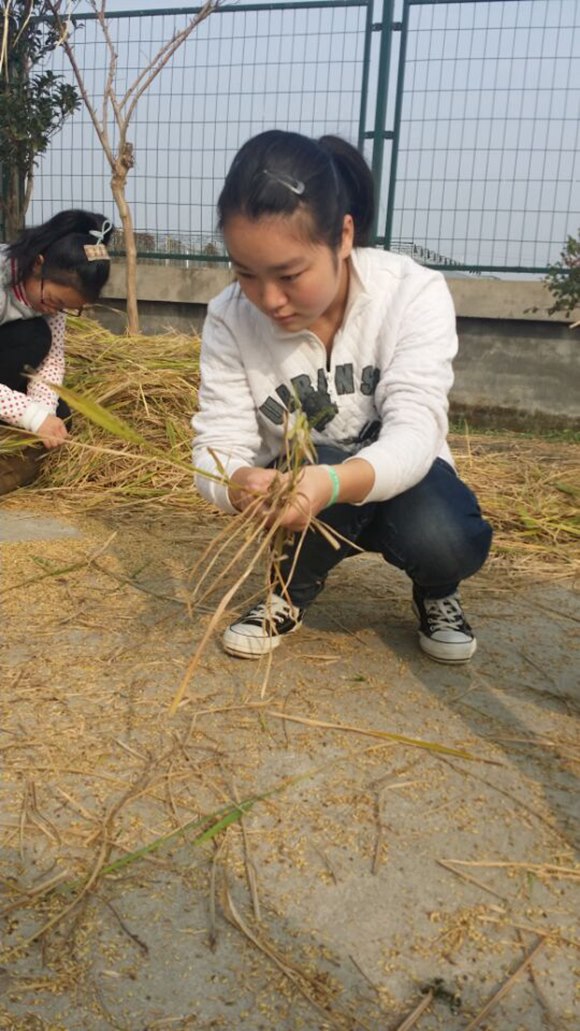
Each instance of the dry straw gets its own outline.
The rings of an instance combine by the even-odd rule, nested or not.
[[[151,505],[202,511],[207,508],[192,486],[190,419],[196,405],[199,377],[199,338],[173,332],[152,336],[117,336],[91,319],[69,320],[67,387],[103,405],[111,416],[118,416],[135,434],[131,440],[76,414],[71,443],[46,457],[44,472],[36,488],[76,508]],[[537,575],[570,575],[578,570],[580,527],[580,443],[555,441],[513,434],[471,435],[466,432],[450,436],[459,471],[476,493],[485,514],[494,527],[494,559],[509,569]],[[289,441],[290,452],[305,446],[304,441]]]
[[[75,507],[152,504],[204,508],[192,485],[191,422],[199,379],[199,339],[174,333],[135,337],[117,336],[91,320],[75,320],[69,328],[68,384],[59,390],[76,412],[71,442],[47,462],[41,489],[73,503]],[[553,446],[545,442],[508,438],[472,438],[466,433],[454,440],[459,470],[478,493],[482,507],[495,529],[495,560],[536,574],[569,575],[578,568],[579,506],[579,445],[559,446],[557,463]],[[303,461],[313,458],[307,419],[298,409],[287,429],[283,470],[290,475],[272,484],[266,507],[262,498],[212,540],[193,571],[190,608],[201,610],[210,595],[219,590],[220,598],[171,704],[170,713],[175,714],[199,665],[204,649],[240,588],[262,568],[266,592],[271,578],[267,567],[273,568],[279,594],[287,590],[280,574],[278,556],[282,556],[287,538],[280,515],[289,499],[297,504],[297,486]],[[309,523],[338,548],[337,538],[316,518]],[[262,697],[268,681],[269,666],[266,662]]]
[[[76,411],[72,442],[47,461],[42,489],[69,501],[76,507],[153,504],[203,510],[204,504],[192,486],[191,425],[199,381],[199,339],[171,332],[156,336],[117,336],[91,320],[75,320],[69,327],[68,383],[60,392]],[[578,569],[580,522],[578,514],[580,447],[512,436],[472,438],[467,432],[452,439],[460,473],[475,490],[495,532],[494,562],[533,575],[568,576]],[[198,667],[205,648],[240,588],[261,568],[268,588],[268,564],[277,572],[278,591],[284,593],[276,557],[283,554],[286,536],[279,517],[286,501],[297,498],[297,484],[302,463],[312,457],[309,428],[305,417],[299,410],[287,427],[284,467],[290,476],[272,485],[269,498],[270,512],[264,512],[263,497],[211,541],[192,573],[191,610],[199,609],[218,588],[220,599],[169,708],[175,714]],[[316,519],[311,524],[338,547],[337,539]],[[262,697],[268,681],[269,666],[266,662]]]
[[[111,415],[119,417],[151,446],[146,448],[133,441],[120,439],[112,432],[79,415],[75,415],[71,443],[49,457],[40,487],[79,507],[123,506],[155,502],[191,508],[202,505],[192,488],[190,419],[196,403],[199,374],[199,341],[193,336],[169,332],[154,336],[127,336],[114,334],[92,319],[69,320],[67,331],[67,387],[103,405]]]
[[[88,319],[69,324],[67,385],[78,395],[99,402],[105,412],[100,425],[76,413],[71,443],[48,457],[42,479],[30,490],[77,508],[144,505],[204,511],[204,505],[192,487],[190,418],[195,407],[199,373],[199,340],[172,332],[154,337],[118,337]],[[566,575],[577,568],[579,528],[577,506],[580,447],[513,438],[471,438],[465,433],[452,440],[460,471],[477,493],[496,531],[496,553],[507,567]],[[188,833],[190,844],[199,845],[238,823],[255,804],[291,785],[298,778],[229,804],[201,819],[175,820],[172,829],[120,857],[119,818],[123,808],[147,790],[178,779],[177,757],[186,754],[186,738],[151,765],[147,757],[143,774],[137,775],[120,797],[115,783],[115,800],[86,840],[90,866],[81,876],[60,872],[18,902],[31,905],[55,895],[59,909],[33,936],[40,937],[73,914],[105,877],[115,877],[130,865],[146,862]],[[213,590],[224,594],[235,577],[218,533],[200,561],[191,600],[198,608]],[[280,549],[280,526],[253,522],[251,516],[235,520],[239,535],[235,551],[251,572],[272,547]],[[438,744],[351,725],[333,724],[265,709],[265,716],[355,735],[363,734],[426,749],[443,759],[458,752]],[[293,492],[301,456],[309,446],[305,428],[299,421],[294,439],[289,434],[287,459],[292,481],[286,491]],[[225,915],[277,964],[279,960],[262,937],[257,937],[227,896]],[[249,708],[247,704],[196,711],[192,725],[202,714]],[[31,823],[36,816],[33,792],[23,813]],[[228,519],[224,537],[232,544],[232,522]],[[184,696],[190,668],[173,706]],[[310,983],[297,985],[311,999]],[[89,774],[68,764],[65,772]],[[43,768],[34,756],[34,775]],[[68,892],[58,893],[66,876]],[[545,867],[548,875],[555,876],[557,868]],[[192,768],[184,762],[188,779]],[[97,775],[107,779],[106,769]]]

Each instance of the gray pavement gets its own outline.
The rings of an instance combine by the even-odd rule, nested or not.
[[[167,711],[209,618],[206,609],[187,611],[190,567],[225,521],[205,521],[186,513],[73,516],[13,500],[1,513],[3,614],[0,810],[0,886],[3,951],[0,955],[0,1028],[80,1031],[226,1028],[235,1031],[345,1028],[396,1031],[423,1001],[430,1003],[411,1025],[419,1030],[570,1031],[578,1026],[576,999],[578,883],[578,601],[569,581],[509,574],[498,564],[463,586],[464,601],[477,630],[480,649],[471,664],[456,669],[434,664],[419,652],[405,578],[373,556],[358,556],[335,573],[303,629],[275,653],[271,669],[227,658],[213,638],[174,718]],[[105,875],[101,867],[221,806],[265,793],[243,820],[201,845],[187,829],[153,852]],[[472,757],[438,753],[375,736],[378,731],[434,742]],[[474,1026],[486,1003],[506,984],[506,992]],[[92,889],[78,901],[92,873]]]

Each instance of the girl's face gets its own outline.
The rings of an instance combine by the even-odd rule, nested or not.
[[[291,216],[266,216],[253,221],[241,215],[231,216],[224,229],[225,243],[241,288],[249,301],[281,328],[289,332],[313,328],[319,320],[340,325],[344,311],[348,289],[348,270],[346,261],[352,249],[354,230],[351,215],[345,216],[342,239],[338,251],[333,251],[326,243],[313,243],[308,237],[305,213],[298,211]]]
[[[60,284],[42,276],[42,264],[39,264],[33,273],[25,280],[23,284],[27,299],[33,309],[38,312],[45,315],[52,315],[62,311],[77,315],[81,313],[86,301],[78,291],[71,286]]]

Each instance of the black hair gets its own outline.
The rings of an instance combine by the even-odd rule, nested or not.
[[[109,277],[110,261],[101,259],[89,261],[84,250],[85,244],[94,244],[98,241],[90,233],[94,231],[101,232],[106,222],[109,227],[103,235],[102,243],[106,244],[114,230],[112,223],[100,214],[77,209],[61,211],[42,225],[25,229],[16,241],[8,246],[8,254],[15,261],[16,269],[15,282],[23,282],[33,273],[36,261],[41,255],[43,259],[42,272],[43,278],[74,289],[89,303],[96,302]]]
[[[278,130],[269,130],[250,139],[241,147],[230,168],[218,201],[218,226],[223,231],[229,218],[238,214],[255,221],[265,215],[292,215],[298,208],[311,215],[311,235],[314,242],[324,242],[335,251],[340,245],[345,214],[351,214],[355,229],[354,242],[356,246],[368,246],[371,242],[374,218],[374,185],[371,171],[357,148],[337,136],[325,135],[317,141],[297,133]]]

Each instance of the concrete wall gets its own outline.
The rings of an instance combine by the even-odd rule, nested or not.
[[[571,330],[568,322],[580,320],[580,309],[567,321],[561,315],[547,316],[552,297],[541,282],[503,281],[485,278],[450,278],[448,282],[457,311],[460,349],[455,365],[455,384],[451,395],[452,411],[455,416],[466,416],[475,425],[500,425],[516,428],[549,427],[553,428],[580,427],[580,329]],[[195,333],[200,330],[208,303],[232,278],[225,267],[186,269],[174,266],[140,265],[138,272],[138,291],[142,332],[155,334],[169,329]],[[112,330],[122,332],[124,328],[124,264],[116,261],[113,265],[109,284],[95,315]]]
[[[207,268],[185,269],[175,262],[169,266],[146,264],[138,265],[137,286],[141,330],[145,333],[157,334],[172,328],[184,333],[201,331],[207,305],[232,279],[232,275],[223,265]],[[115,261],[112,265],[110,278],[101,300],[100,310],[95,312],[99,320],[115,331],[123,332],[125,324],[125,263]]]

